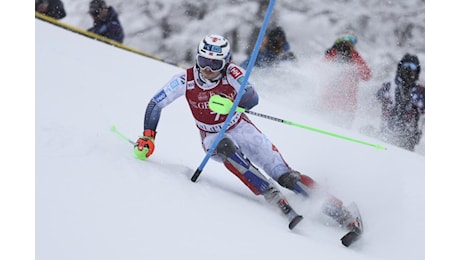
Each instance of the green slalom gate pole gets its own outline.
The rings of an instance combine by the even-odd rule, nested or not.
[[[238,112],[245,113],[260,117],[282,123],[298,127],[319,133],[350,141],[361,144],[373,147],[377,149],[386,150],[387,148],[382,146],[378,144],[374,144],[363,141],[345,136],[330,132],[308,126],[289,121],[282,119],[259,113],[251,111],[248,111],[245,109],[237,106],[236,111]],[[213,95],[209,101],[209,105],[210,109],[217,113],[225,115],[229,113],[230,109],[233,105],[233,102],[227,98],[223,97],[219,95]]]

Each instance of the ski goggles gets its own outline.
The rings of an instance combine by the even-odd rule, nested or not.
[[[223,69],[225,65],[225,61],[224,60],[216,59],[210,59],[202,56],[198,54],[196,58],[197,62],[197,65],[202,69],[206,68],[207,66],[212,72],[216,72],[219,71]]]
[[[411,62],[404,62],[403,64],[402,62],[402,67],[404,68],[408,68],[413,71],[416,71],[418,66],[415,63]]]
[[[357,37],[348,35],[346,35],[336,40],[337,43],[344,41],[349,42],[354,45],[356,45],[357,41]]]

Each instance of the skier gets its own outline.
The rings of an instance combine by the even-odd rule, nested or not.
[[[221,115],[214,112],[208,107],[208,101],[212,95],[220,95],[234,100],[238,92],[246,71],[230,61],[231,50],[229,41],[222,36],[210,34],[204,37],[198,44],[195,65],[176,75],[155,94],[148,104],[145,111],[143,135],[135,143],[134,152],[139,159],[147,159],[154,151],[155,147],[154,142],[157,134],[156,130],[162,109],[181,96],[185,96],[201,136],[203,149],[207,152],[214,142],[228,115]],[[276,147],[251,121],[246,114],[237,112],[232,115],[229,125],[211,157],[215,160],[222,162],[227,169],[235,175],[256,195],[262,195],[271,204],[277,205],[288,218],[290,222],[289,228],[293,228],[302,218],[291,207],[285,197],[272,179],[276,180],[278,184],[299,194],[306,196],[317,194],[322,194],[318,185],[309,177],[289,167]],[[325,213],[347,228],[352,229],[358,224],[340,200],[328,194],[323,209]],[[258,95],[253,84],[247,83],[238,106],[248,110],[258,105]],[[269,177],[260,172],[256,166],[261,168]]]
[[[381,118],[382,120],[380,132],[382,138],[387,141],[410,151],[414,151],[415,147],[419,142],[423,131],[419,128],[419,120],[425,113],[425,88],[423,84],[417,82],[421,70],[418,56],[406,53],[397,65],[396,76],[393,82],[385,82],[377,92],[376,96],[382,106],[382,111]]]

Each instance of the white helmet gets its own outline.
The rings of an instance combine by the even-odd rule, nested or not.
[[[213,71],[218,71],[223,69],[225,65],[230,61],[231,53],[231,49],[229,41],[225,37],[218,35],[212,34],[206,36],[199,42],[197,50],[197,57],[196,61],[197,65],[201,68],[209,67]]]

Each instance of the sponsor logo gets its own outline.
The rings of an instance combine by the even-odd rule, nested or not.
[[[199,102],[198,101],[197,106],[199,109],[204,109],[202,110],[206,109],[210,109],[209,108],[208,102]]]
[[[161,90],[158,94],[153,97],[153,98],[156,103],[158,103],[165,99],[167,96],[164,90]]]
[[[179,83],[178,79],[171,81],[169,85],[168,90],[170,91],[174,90],[178,85],[179,87]]]
[[[198,97],[197,97],[199,101],[208,101],[209,99],[209,97],[207,93],[205,92],[200,92],[199,94],[198,92]]]
[[[188,81],[187,84],[187,89],[194,89],[194,85],[195,86],[193,79],[192,81]]]
[[[198,108],[197,102],[193,101],[189,99],[188,100],[189,105],[193,108]]]
[[[233,67],[230,71],[230,75],[234,78],[236,79],[242,75],[243,75],[243,72],[237,67]]]
[[[186,80],[185,79],[185,75],[182,75],[182,77],[181,75],[179,79],[181,84],[185,84]]]
[[[197,102],[189,100],[188,100],[190,107],[194,109],[205,110],[209,110],[209,107],[208,102]],[[200,113],[202,113],[201,111]]]

